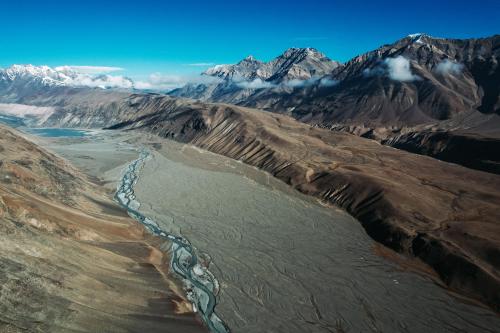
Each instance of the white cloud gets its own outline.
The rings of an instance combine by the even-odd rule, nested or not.
[[[436,72],[443,75],[448,74],[460,74],[463,69],[463,64],[458,63],[448,60],[450,59],[446,59],[442,61],[436,66],[435,71]]]
[[[100,66],[81,66],[66,65],[62,66],[59,66],[54,69],[61,72],[68,71],[74,71],[79,73],[90,74],[101,74],[124,70],[124,69],[120,67]]]
[[[336,85],[340,82],[337,80],[336,80],[325,77],[320,80],[319,85],[323,87],[331,87]]]
[[[322,87],[330,87],[335,85],[338,84],[338,81],[327,77],[320,77],[316,76],[309,79],[303,80],[296,79],[285,82],[284,85],[294,88],[301,88],[311,86],[317,84]]]
[[[128,89],[133,87],[133,81],[127,77],[106,75],[93,76],[86,74],[80,74],[65,82],[70,85],[77,86],[97,87],[102,88],[119,88]]]
[[[284,85],[285,85],[292,88],[301,88],[303,87],[312,85],[315,81],[311,79],[307,80],[293,79],[284,83]]]
[[[402,56],[398,56],[394,58],[388,58],[383,61],[387,66],[388,73],[390,78],[394,80],[401,81],[412,81],[420,78],[416,75],[412,74],[410,67],[410,63],[409,60]]]
[[[378,66],[371,68],[365,68],[363,71],[363,76],[367,77],[383,75],[386,73],[386,69],[379,65],[380,66]]]
[[[275,86],[273,83],[266,81],[261,80],[263,79],[257,78],[251,81],[241,81],[236,83],[240,88],[249,89],[255,89],[270,88]]]
[[[177,75],[156,73],[152,73],[146,81],[138,81],[134,83],[134,88],[144,90],[170,90],[181,87],[187,84],[208,84],[217,83],[223,81],[220,78],[203,75]]]
[[[284,83],[286,86],[294,88],[300,88],[310,86],[316,83],[320,78],[318,77],[311,77],[313,78],[303,80],[297,79],[290,80]]]
[[[149,76],[147,80],[134,82],[134,88],[142,90],[161,90],[166,91],[181,87],[188,84],[195,85],[209,85],[224,82],[222,78],[204,74],[200,75],[175,75],[156,73],[154,73]],[[286,86],[296,88],[310,86],[316,84],[322,87],[330,87],[336,85],[338,81],[325,77],[316,77],[306,80],[291,80],[278,85],[278,84],[270,82],[257,78],[250,80],[243,77],[233,76],[231,82],[240,88],[245,89],[257,89],[272,88],[282,86]]]
[[[169,74],[153,73],[145,80],[134,82],[134,88],[141,90],[153,90],[166,91],[181,87],[188,84],[195,85],[209,85],[224,82],[224,79],[208,75],[173,75]],[[282,86],[286,86],[294,88],[310,86],[316,84],[322,87],[330,87],[336,85],[338,81],[325,77],[316,77],[306,80],[291,80],[280,85],[257,78],[252,80],[249,80],[243,77],[234,76],[231,81],[240,88],[245,89],[257,89],[272,88]]]
[[[381,76],[387,74],[392,80],[401,81],[412,81],[421,79],[419,76],[415,75],[411,72],[410,61],[406,58],[402,56],[398,56],[393,58],[387,58],[381,63],[371,68],[365,68],[362,73],[364,77]]]
[[[170,90],[181,86],[186,84],[186,80],[182,76],[176,75],[165,75],[158,73],[154,73],[149,76],[148,81],[138,81],[133,85],[136,89],[159,90]]]
[[[108,75],[107,73],[124,70],[123,68],[106,66],[81,66],[66,65],[60,66],[54,68],[59,74],[60,79],[64,84],[72,86],[98,87],[103,89],[108,88],[121,88],[128,89],[133,87],[133,81],[126,77],[118,75]]]

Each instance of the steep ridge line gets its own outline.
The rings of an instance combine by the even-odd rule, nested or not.
[[[156,94],[130,94],[112,91],[79,91],[67,89],[63,93],[42,95],[30,100],[38,105],[58,106],[57,110],[44,122],[44,126],[83,127],[107,126],[111,129],[138,129],[181,142],[192,144],[263,169],[297,189],[321,199],[329,191],[336,194],[330,196],[329,202],[343,207],[359,220],[374,239],[398,251],[418,256],[431,265],[452,288],[480,299],[498,309],[499,299],[499,265],[496,259],[500,246],[498,226],[500,201],[498,176],[477,171],[383,146],[376,142],[345,133],[312,127],[286,116],[258,110],[222,104],[213,104],[173,98]],[[471,263],[474,268],[473,272],[464,270],[462,265],[455,259],[456,271],[446,268],[446,258],[455,256]],[[379,199],[359,210],[358,205],[374,193],[382,193]],[[424,185],[422,179],[438,183],[442,189],[453,189],[452,193]],[[424,234],[425,246],[411,246],[418,233]],[[437,233],[435,226],[445,223],[448,227]],[[346,192],[340,194],[335,191],[350,183]],[[246,153],[240,148],[251,144],[253,148]],[[219,129],[228,125],[232,125],[225,133]],[[454,196],[460,191],[464,191],[466,195]]]
[[[477,297],[497,309],[500,303],[498,291],[500,287],[499,269],[491,253],[498,253],[499,240],[494,237],[499,228],[500,180],[498,176],[472,170],[383,146],[373,141],[346,134],[311,127],[285,116],[232,106],[189,103],[161,112],[161,122],[149,123],[144,119],[122,125],[118,124],[112,128],[139,129],[182,142],[189,143],[204,149],[233,158],[266,171],[304,193],[309,194],[345,209],[359,220],[372,238],[396,250],[417,256],[436,270],[443,280],[452,288],[468,295]],[[431,180],[439,187],[423,185],[422,180]],[[446,228],[438,230],[434,226],[444,224]],[[467,193],[460,197],[454,193]],[[309,156],[305,160],[299,156]]]

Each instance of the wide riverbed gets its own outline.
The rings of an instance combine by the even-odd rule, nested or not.
[[[375,244],[365,233],[358,222],[344,212],[323,206],[311,199],[293,191],[264,173],[231,160],[187,146],[150,137],[132,141],[131,147],[119,136],[102,133],[79,141],[72,140],[69,146],[62,138],[48,146],[91,174],[116,182],[124,165],[137,157],[132,145],[141,146],[146,142],[157,141],[151,148],[152,154],[140,172],[135,190],[141,213],[155,221],[166,231],[186,237],[201,255],[211,260],[210,269],[220,283],[221,291],[218,297],[216,311],[233,332],[493,332],[500,326],[500,318],[489,310],[461,302],[424,276],[405,271],[395,264],[373,253]]]

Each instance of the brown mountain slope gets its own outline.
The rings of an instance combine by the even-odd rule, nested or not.
[[[500,69],[498,65],[500,41],[500,36],[465,40],[437,38],[425,35],[407,37],[395,42],[354,58],[332,73],[332,77],[340,81],[338,85],[331,88],[313,89],[303,101],[293,112],[298,119],[307,115],[324,124],[343,122],[376,126],[403,125],[407,126],[450,119],[461,113],[479,109],[484,114],[499,113],[498,105],[500,82]]]
[[[233,104],[289,114],[303,122],[335,130],[344,130],[378,139],[385,144],[485,171],[499,173],[500,158],[497,153],[500,146],[500,68],[500,35],[483,38],[465,39],[437,38],[423,34],[409,36],[356,57],[335,69],[321,80],[303,82],[292,87],[282,85],[266,87],[244,93],[242,88],[235,84],[226,84],[216,89],[209,85],[189,86],[173,91],[172,95]],[[484,145],[484,140],[488,141],[488,148],[479,154],[476,150]],[[433,127],[433,132],[428,131],[428,126]],[[401,132],[410,133],[411,138],[405,135]],[[378,137],[371,132],[378,132]]]
[[[144,229],[130,218],[109,199],[110,195],[88,181],[84,176],[60,159],[38,147],[15,132],[0,125],[0,286],[0,332],[161,332],[168,331],[201,332],[205,330],[191,312],[180,314],[190,307],[185,300],[171,290],[174,286],[169,277],[167,259],[159,249],[159,241],[145,233]]]
[[[288,117],[245,108],[217,104],[187,103],[174,103],[161,97],[148,96],[134,99],[138,105],[156,105],[162,112],[150,113],[145,109],[137,114],[137,118],[112,128],[140,129],[183,142],[190,143],[216,153],[231,157],[265,170],[303,192],[344,208],[361,221],[366,230],[374,239],[399,251],[415,255],[434,268],[449,286],[466,294],[476,296],[498,309],[500,305],[500,265],[498,261],[500,245],[500,177],[383,146],[374,141],[347,134],[314,128],[296,121]]]
[[[383,126],[411,126],[442,121],[454,118],[458,114],[479,111],[484,114],[500,114],[500,68],[498,64],[500,53],[500,34],[486,38],[464,39],[454,39],[438,38],[422,34],[408,36],[397,41],[353,58],[345,64],[337,66],[323,78],[331,83],[326,85],[324,80],[305,81],[286,90],[284,86],[268,86],[248,92],[241,98],[235,91],[246,89],[240,85],[225,84],[223,93],[218,89],[206,89],[211,94],[201,96],[197,94],[202,88],[179,89],[170,93],[175,96],[203,99],[214,102],[222,102],[264,109],[289,114],[300,120],[314,124],[331,125],[339,123],[374,127]],[[205,74],[217,76],[218,72],[209,72]]]
[[[356,57],[344,64],[334,63],[315,49],[291,49],[269,63],[263,63],[250,56],[235,65],[218,65],[203,74],[213,77],[202,84],[189,84],[168,94],[175,96],[193,98],[205,101],[228,103],[288,114],[301,121],[320,127],[359,133],[388,145],[488,172],[499,173],[500,119],[500,35],[481,38],[462,39],[438,38],[422,34],[408,36]],[[59,110],[47,123],[51,125],[62,121],[67,126],[97,126],[85,122],[85,118],[103,106],[95,97],[107,99],[121,93],[103,92],[98,89],[77,89],[65,86],[46,86],[35,76],[12,76],[12,69],[0,72],[0,101],[49,106]],[[98,126],[109,126],[109,119],[114,120],[124,105],[107,104],[107,117]],[[478,149],[484,146],[485,141],[489,147],[478,154]],[[128,105],[131,114],[135,112],[133,105]]]

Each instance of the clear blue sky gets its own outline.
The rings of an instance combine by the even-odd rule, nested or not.
[[[146,75],[152,72],[179,72],[200,71],[203,67],[187,66],[194,63],[233,63],[250,54],[267,61],[289,47],[316,47],[333,59],[345,61],[356,55],[375,48],[382,44],[392,42],[410,33],[425,32],[435,36],[464,38],[486,36],[500,33],[500,0],[452,1],[445,0],[395,1],[319,1],[315,0],[297,1],[254,0],[250,1],[153,1],[149,0],[129,1],[43,1],[7,0],[0,3],[0,68],[15,63],[31,63],[37,65],[86,65],[123,67],[132,76]]]

